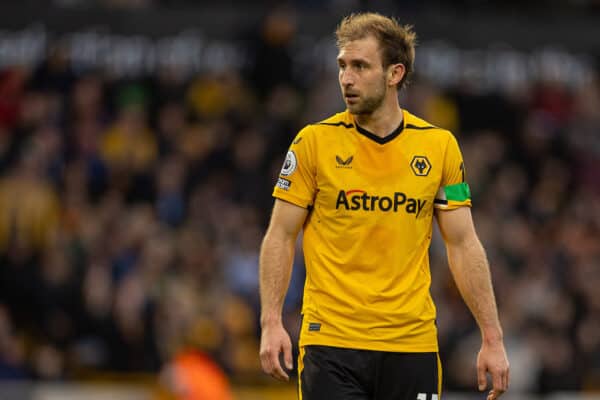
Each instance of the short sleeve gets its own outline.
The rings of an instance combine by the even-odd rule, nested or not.
[[[309,125],[298,133],[289,148],[273,191],[273,196],[305,208],[310,208],[313,204],[316,191],[316,164],[314,136]]]
[[[465,206],[471,207],[471,197],[469,185],[465,181],[465,168],[461,152],[456,139],[451,133],[447,144],[445,154],[441,183],[434,202],[435,209],[450,210]]]

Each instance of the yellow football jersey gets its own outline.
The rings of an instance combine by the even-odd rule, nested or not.
[[[435,127],[403,110],[403,122],[397,130],[383,139],[358,126],[348,111],[302,129],[291,144],[273,193],[275,197],[310,210],[304,226],[303,242],[306,270],[300,345],[324,345],[371,350],[409,352],[437,352],[436,311],[430,293],[430,273],[428,251],[431,239],[433,210],[470,206],[470,193],[464,178],[463,160],[456,140],[449,131]]]

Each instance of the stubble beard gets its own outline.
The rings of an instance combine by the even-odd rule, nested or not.
[[[387,92],[387,88],[385,84],[385,79],[382,79],[381,85],[379,89],[371,96],[360,99],[357,103],[353,104],[347,104],[348,109],[351,114],[356,115],[367,115],[371,114],[381,106],[385,98]]]

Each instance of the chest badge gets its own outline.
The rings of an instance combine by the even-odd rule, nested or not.
[[[410,164],[411,169],[416,176],[427,176],[431,169],[431,164],[426,156],[414,156]]]
[[[339,155],[336,155],[336,168],[340,168],[351,169],[352,167],[351,165],[353,160],[353,156],[349,156],[349,157],[345,159],[341,158]]]

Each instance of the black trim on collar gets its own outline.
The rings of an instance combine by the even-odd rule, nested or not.
[[[352,124],[347,124],[341,121],[336,123],[326,122],[321,122],[317,124],[319,125],[338,126],[342,126],[348,129],[350,129],[354,127],[354,125]]]
[[[370,139],[380,144],[385,144],[389,142],[395,138],[400,135],[404,128],[404,119],[397,128],[385,137],[380,137],[365,129],[356,124],[356,128],[358,132]]]
[[[436,127],[432,126],[416,126],[411,124],[407,124],[406,127],[408,129],[424,130],[431,129],[436,129]]]

